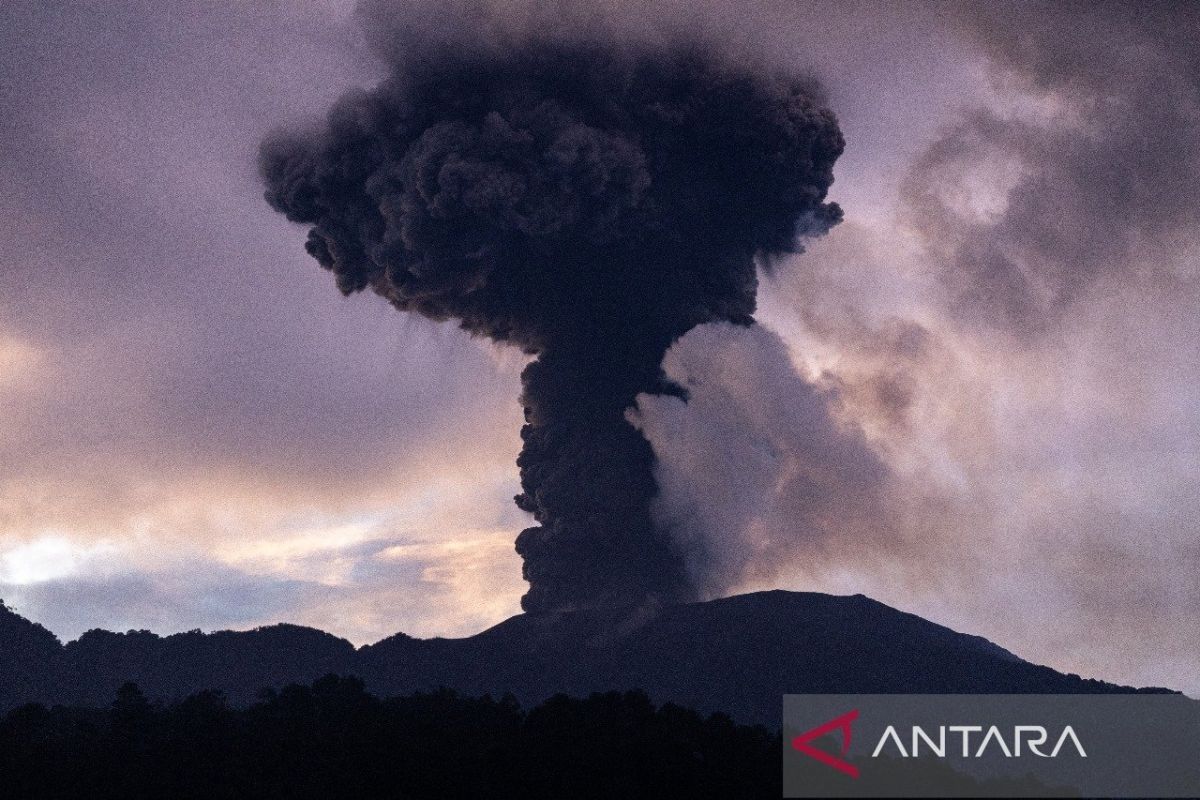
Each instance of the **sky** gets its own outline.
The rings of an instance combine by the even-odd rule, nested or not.
[[[821,82],[847,140],[831,195],[846,219],[803,253],[763,267],[757,327],[700,326],[674,345],[663,367],[692,397],[644,396],[629,414],[658,455],[659,516],[715,558],[695,568],[709,596],[766,588],[862,593],[956,629],[985,636],[1026,658],[1090,677],[1200,692],[1200,359],[1200,273],[1200,52],[1196,6],[900,4],[603,1],[588,4],[510,3],[495,5],[496,26],[518,32],[547,17],[633,39],[689,31],[740,57],[807,71]],[[447,3],[258,2],[11,2],[0,13],[0,572],[0,598],[68,640],[93,627],[168,632],[298,622],[368,644],[400,630],[416,636],[466,636],[518,612],[525,585],[512,541],[530,518],[516,508],[521,353],[403,313],[368,295],[341,296],[303,250],[304,232],[267,207],[255,163],[260,140],[277,126],[309,123],[347,89],[375,83],[396,15],[443,32],[453,24]]]

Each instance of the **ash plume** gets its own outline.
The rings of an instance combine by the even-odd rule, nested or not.
[[[426,47],[395,59],[391,74],[371,90],[346,93],[316,132],[276,134],[263,143],[259,159],[268,202],[289,219],[309,226],[307,250],[347,293],[370,289],[400,309],[438,320],[455,320],[469,333],[512,344],[535,357],[522,373],[523,449],[518,459],[522,490],[515,502],[538,522],[516,538],[529,588],[522,605],[530,611],[694,598],[697,589],[669,531],[654,523],[650,505],[657,492],[652,448],[626,417],[639,394],[684,394],[662,374],[663,356],[674,341],[698,324],[716,321],[751,325],[757,287],[756,260],[798,250],[798,239],[822,234],[841,218],[840,208],[824,201],[844,140],[810,79],[750,69],[696,44],[619,46],[599,39],[531,38],[508,47]]]

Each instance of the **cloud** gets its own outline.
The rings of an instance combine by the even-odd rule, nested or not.
[[[929,290],[922,242],[897,219],[847,224],[813,247],[807,257],[828,262],[823,274],[785,273],[768,282],[762,318],[783,337],[812,384],[831,397],[830,414],[858,426],[888,469],[910,529],[921,531],[900,561],[828,561],[805,553],[779,564],[779,584],[822,590],[859,591],[960,629],[985,635],[1023,656],[1067,670],[1133,683],[1166,685],[1197,691],[1195,656],[1200,647],[1187,620],[1200,612],[1200,589],[1186,575],[1200,568],[1195,531],[1200,443],[1194,421],[1200,410],[1196,363],[1183,354],[1200,329],[1184,295],[1167,299],[1136,286],[1116,299],[1080,301],[1053,326],[1028,339],[991,335],[941,303],[943,295]]]
[[[1200,180],[1200,47],[1191,33],[1200,23],[1200,12],[1191,4],[1025,3],[1018,7],[970,3],[956,8],[956,22],[989,58],[996,84],[993,103],[971,109],[913,164],[904,192],[911,224],[921,231],[954,311],[964,320],[1024,338],[1056,326],[1081,302],[1140,290],[1168,295],[1182,287],[1195,291],[1195,220],[1200,207],[1194,187]]]
[[[406,322],[363,304],[331,297],[321,276],[311,276],[290,229],[264,207],[255,168],[255,146],[273,119],[308,114],[372,71],[371,61],[356,41],[349,6],[285,3],[234,12],[197,1],[150,8],[141,3],[69,4],[53,9],[37,2],[8,3],[3,44],[0,167],[6,189],[0,207],[0,396],[0,537],[31,538],[47,527],[66,527],[82,538],[134,530],[142,517],[169,518],[168,507],[195,506],[235,495],[248,508],[255,493],[334,505],[377,497],[404,476],[433,469],[431,462],[475,463],[484,474],[494,459],[510,460],[519,446],[520,409],[514,385],[522,360],[497,355],[445,326]]]
[[[928,487],[947,503],[931,517],[955,531],[980,557],[949,560],[937,543],[916,555],[937,579],[901,580],[879,568],[801,576],[808,586],[853,587],[944,622],[988,635],[1024,655],[1075,671],[1196,689],[1195,655],[1200,647],[1186,620],[1200,611],[1200,590],[1183,574],[1196,571],[1197,469],[1198,364],[1186,355],[1200,332],[1196,266],[1200,252],[1194,192],[1197,152],[1196,52],[1190,8],[1151,3],[1143,16],[1116,4],[1029,4],[1021,15],[981,4],[962,4],[931,25],[976,51],[993,84],[977,88],[958,112],[942,110],[942,132],[913,154],[891,212],[856,216],[850,202],[847,222],[810,250],[809,258],[832,262],[821,274],[795,269],[768,282],[762,318],[782,335],[821,388],[836,390],[841,413],[859,424],[889,467],[911,487]]]
[[[400,631],[419,636],[470,634],[517,612],[521,582],[509,529],[460,530],[449,542],[435,532],[383,535],[345,545],[332,535],[310,552],[298,555],[292,547],[287,557],[221,557],[197,548],[173,551],[171,559],[142,559],[137,551],[143,542],[106,543],[104,547],[74,546],[61,539],[44,539],[8,550],[0,556],[0,596],[20,613],[44,624],[65,641],[76,638],[87,629],[149,629],[160,634],[196,629],[245,629],[285,620],[335,632],[359,645],[374,642]]]

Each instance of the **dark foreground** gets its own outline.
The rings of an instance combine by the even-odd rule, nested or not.
[[[360,680],[328,676],[309,686],[291,685],[243,709],[231,707],[219,693],[202,692],[167,706],[149,703],[134,684],[125,685],[108,709],[25,706],[10,711],[0,725],[0,798],[163,798],[441,798],[470,797],[583,798],[764,798],[781,796],[780,737],[762,727],[737,725],[724,715],[705,716],[670,704],[657,708],[640,692],[610,692],[576,700],[560,695],[526,711],[513,699],[470,699],[445,691],[381,700],[366,692]]]
[[[123,686],[106,709],[31,704],[11,710],[0,722],[0,798],[185,799],[190,798],[525,798],[555,800],[598,798],[776,798],[782,796],[781,734],[761,726],[737,725],[725,714],[704,715],[672,704],[655,707],[642,691],[596,693],[583,700],[560,694],[527,711],[513,698],[468,698],[446,690],[381,700],[366,691],[361,679],[329,675],[310,685],[264,691],[258,702],[235,708],[219,692],[205,691],[168,705],[149,702],[134,683]],[[1028,778],[979,782],[937,762],[902,761],[863,776],[861,792],[869,796],[1074,796]],[[801,779],[815,796],[826,796],[845,779],[814,761],[800,761]]]

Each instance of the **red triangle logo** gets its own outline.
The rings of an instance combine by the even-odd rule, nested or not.
[[[811,746],[810,742],[836,730],[841,730],[843,735],[841,753],[843,757],[847,754],[851,741],[851,724],[859,715],[859,711],[855,709],[818,726],[795,737],[792,741],[792,748],[853,778],[859,778],[858,767],[834,755]]]

